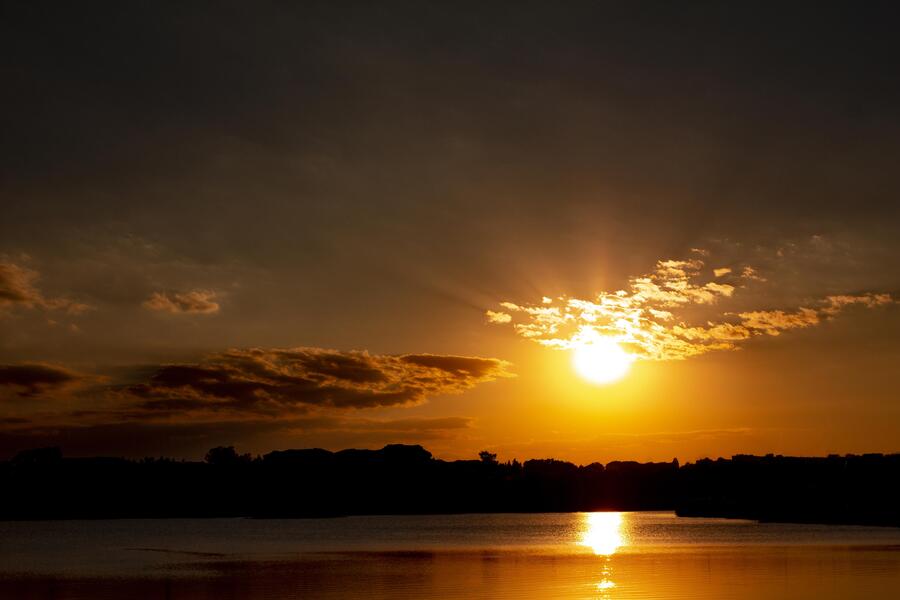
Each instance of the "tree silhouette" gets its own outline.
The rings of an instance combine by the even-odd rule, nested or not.
[[[499,463],[495,454],[484,449],[475,460],[443,461],[420,446],[392,445],[377,450],[352,449],[333,452],[322,449],[277,450],[255,460],[227,445],[208,451],[205,463],[164,459],[129,460],[119,457],[64,457],[59,448],[26,449],[10,460],[0,462],[0,519],[235,517],[320,517],[359,514],[392,514],[591,511],[602,510],[674,510],[682,516],[730,517],[768,521],[832,523],[900,526],[900,455],[866,454],[816,458],[736,455],[729,459],[704,459],[681,466],[677,461],[654,463],[619,461],[581,466],[551,458]],[[78,491],[61,496],[61,489]]]
[[[479,457],[483,464],[497,464],[497,453],[492,453],[486,450],[482,450],[484,451],[479,452]]]
[[[227,447],[221,446],[210,449],[205,456],[205,460],[208,464],[230,466],[230,465],[245,464],[251,462],[251,456],[249,453],[243,454],[238,454],[234,446]]]

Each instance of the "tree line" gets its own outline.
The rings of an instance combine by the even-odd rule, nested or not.
[[[275,451],[257,457],[237,452],[234,447],[212,448],[201,463],[163,458],[128,459],[105,457],[67,459],[57,447],[27,450],[0,464],[0,519],[139,518],[184,517],[314,517],[362,514],[403,514],[489,512],[557,512],[611,510],[675,510],[679,515],[743,518],[771,521],[900,525],[900,455],[869,454],[810,458],[738,455],[728,459],[704,459],[692,463],[619,461],[581,466],[554,459],[500,462],[486,450],[475,460],[440,461],[419,445],[389,445],[379,450],[341,450],[306,449]]]

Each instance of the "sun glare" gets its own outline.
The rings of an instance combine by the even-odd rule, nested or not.
[[[579,345],[574,349],[573,358],[573,365],[578,374],[585,379],[593,383],[600,384],[610,383],[623,377],[628,371],[634,358],[625,352],[617,342],[610,338],[598,336],[596,338]]]
[[[621,512],[596,512],[586,514],[584,528],[579,544],[589,548],[597,555],[606,556],[614,554],[622,546],[627,542],[622,532],[623,518]]]

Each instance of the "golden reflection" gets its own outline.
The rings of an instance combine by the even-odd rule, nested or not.
[[[622,530],[623,517],[621,512],[597,512],[586,514],[583,533],[579,544],[589,548],[597,555],[606,556],[613,554],[626,543]]]
[[[597,596],[598,600],[610,600],[613,596],[613,591],[616,585],[610,578],[611,572],[608,563],[610,559],[608,555],[604,559],[607,563],[604,567],[601,581],[596,584]]]

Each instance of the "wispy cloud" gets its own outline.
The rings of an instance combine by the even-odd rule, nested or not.
[[[52,311],[62,311],[72,315],[77,315],[91,309],[89,305],[63,297],[50,298],[45,296],[37,287],[36,283],[40,276],[38,272],[9,261],[0,261],[0,310],[11,308],[37,309]]]
[[[502,324],[506,323],[510,323],[512,319],[511,315],[503,312],[488,310],[485,314],[487,320],[491,323]]]
[[[167,312],[173,314],[214,314],[219,312],[220,304],[216,302],[217,296],[216,291],[200,289],[196,289],[185,292],[155,292],[141,305],[146,309],[159,312]]]
[[[730,312],[721,309],[741,289],[767,280],[753,267],[745,264],[736,275],[729,266],[712,270],[713,280],[709,279],[704,260],[709,252],[694,250],[701,258],[657,261],[653,272],[630,278],[626,289],[602,292],[589,299],[563,297],[525,304],[506,301],[499,304],[502,311],[488,310],[485,315],[490,323],[511,325],[518,335],[549,347],[564,349],[576,347],[600,335],[614,339],[639,360],[679,360],[717,350],[735,349],[746,340],[763,335],[775,336],[789,330],[810,327],[832,318],[851,306],[873,308],[895,303],[890,294],[870,293],[851,295],[831,295],[788,309],[761,309]],[[684,314],[689,310],[705,314],[700,323],[689,323]]]

